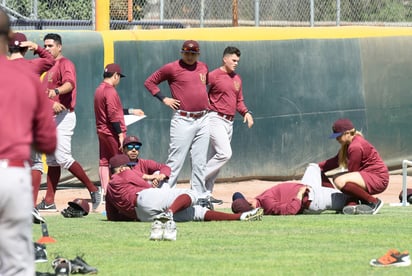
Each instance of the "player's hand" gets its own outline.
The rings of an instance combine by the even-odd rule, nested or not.
[[[124,140],[125,136],[124,138],[124,133],[120,133],[118,136],[119,140],[119,145],[120,143],[119,149],[122,153],[123,151],[123,144]]]
[[[143,110],[141,109],[133,109],[133,115],[139,116],[143,116],[145,114]]]
[[[31,41],[24,41],[20,43],[20,47],[28,47],[28,50],[35,51],[38,49],[38,45],[35,43]]]
[[[244,116],[243,124],[244,123],[248,122],[247,123],[249,129],[250,128],[253,126],[254,122],[252,115],[250,113],[246,113]]]
[[[180,106],[180,101],[173,98],[166,97],[163,99],[163,103],[168,106],[172,109],[174,110],[178,110]]]
[[[56,102],[54,102],[53,105],[53,110],[55,114],[58,114],[63,111],[66,110],[66,107],[60,103]]]
[[[54,98],[56,95],[57,97],[57,95],[54,89],[48,89],[47,91],[49,99],[50,98]]]

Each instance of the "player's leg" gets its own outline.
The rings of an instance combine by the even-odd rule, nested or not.
[[[193,127],[195,132],[195,136],[192,140],[191,151],[191,164],[192,168],[191,179],[191,188],[197,192],[200,197],[206,196],[205,177],[205,172],[207,160],[207,153],[209,145],[209,139],[210,135],[209,128],[209,120],[207,116],[202,116],[204,117],[198,119],[193,122]]]
[[[334,182],[337,187],[344,193],[353,197],[359,199],[366,204],[371,206],[372,210],[373,208],[372,214],[376,214],[382,206],[383,202],[379,199],[373,196],[369,193],[364,180],[360,172],[351,172],[349,173],[343,174],[335,178]]]
[[[211,155],[207,162],[206,166],[205,177],[206,181],[205,185],[207,190],[211,193],[213,192],[214,183],[218,175],[220,170],[230,159],[232,155],[231,143],[231,139],[233,131],[233,122],[224,119],[213,112],[208,114],[209,118],[210,132],[210,151]]]
[[[31,149],[31,154],[32,166],[31,170],[32,182],[32,191],[34,207],[36,207],[37,198],[41,183],[41,179],[43,172],[43,163],[41,159],[41,153],[36,152],[34,149]]]
[[[321,187],[322,183],[320,167],[316,164],[314,163],[310,163],[306,169],[301,181],[303,184],[311,186],[312,188],[317,187]]]
[[[0,168],[0,207],[1,211],[0,222],[0,275],[35,275],[34,256],[32,237],[32,216],[31,212],[33,207],[32,195],[31,190],[30,168],[28,165],[27,168]]]
[[[176,113],[172,117],[170,128],[170,139],[168,161],[167,159],[166,163],[171,169],[171,174],[168,180],[163,185],[164,187],[168,186],[172,188],[176,186],[179,174],[182,168],[188,152],[190,148],[194,135],[192,124],[193,119],[184,117]]]
[[[99,176],[103,194],[104,196],[106,193],[108,184],[110,179],[109,162],[110,158],[117,154],[121,153],[119,149],[120,146],[118,141],[111,135],[109,135],[98,133],[99,147]]]

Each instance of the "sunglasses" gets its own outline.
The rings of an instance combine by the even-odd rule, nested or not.
[[[200,51],[201,50],[197,47],[184,47],[183,46],[182,51],[186,52],[190,51],[192,52],[196,52],[196,53]]]
[[[126,146],[127,150],[131,150],[136,149],[134,150],[139,150],[141,146],[137,144],[129,144]]]

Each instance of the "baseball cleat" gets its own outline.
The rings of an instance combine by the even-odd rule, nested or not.
[[[78,273],[83,274],[97,274],[98,271],[97,268],[93,267],[86,263],[84,259],[82,257],[78,256],[75,256],[77,257],[73,260],[70,260],[71,266],[71,273],[74,274]]]
[[[44,218],[40,215],[39,211],[35,208],[33,208],[32,211],[33,223],[37,224],[44,223],[46,222]]]
[[[47,256],[46,246],[42,244],[35,242],[32,244],[34,245],[35,259],[35,263],[46,262],[48,261]]]
[[[261,208],[256,208],[250,211],[245,212],[241,214],[240,220],[245,221],[254,221],[261,220],[263,216],[264,212],[265,211]]]
[[[372,212],[373,215],[377,214],[384,204],[382,200],[378,199],[377,198],[378,202],[377,203],[373,203],[367,204],[373,209]]]
[[[220,205],[223,204],[223,200],[214,198],[215,197],[211,196],[210,195],[209,200],[212,204],[216,204]]]
[[[170,220],[165,223],[165,227],[163,235],[163,239],[167,241],[175,241],[177,236],[177,232],[176,223],[172,220]]]
[[[170,220],[173,220],[173,214],[170,212],[163,212],[158,215],[154,217],[154,220],[157,220],[163,222],[161,223],[165,223]]]
[[[401,267],[409,266],[411,263],[409,252],[405,251],[401,253],[397,250],[393,249],[391,249],[383,256],[377,259],[373,259],[370,261],[370,265],[376,267],[386,267],[390,266]]]
[[[39,211],[52,212],[56,212],[58,211],[56,207],[55,203],[49,204],[46,203],[44,199],[36,206],[36,209]]]
[[[55,275],[58,276],[69,276],[71,272],[71,265],[70,261],[64,258],[58,257],[52,261],[52,266],[55,271]]]
[[[373,214],[373,210],[369,205],[363,204],[359,204],[361,205],[349,205],[344,207],[342,211],[344,215],[345,214],[348,215],[367,214]]]
[[[164,229],[164,225],[160,220],[156,220],[152,223],[151,227],[150,238],[150,240],[162,240],[163,238]]]

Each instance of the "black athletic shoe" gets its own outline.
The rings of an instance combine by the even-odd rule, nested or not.
[[[44,223],[46,222],[44,218],[40,215],[39,211],[35,208],[33,208],[32,211],[33,223],[37,224]]]
[[[97,274],[98,271],[97,268],[91,266],[86,263],[81,257],[77,256],[76,257],[74,260],[70,260],[71,266],[71,273],[73,274],[77,273],[84,274]]]
[[[211,203],[220,205],[223,204],[223,200],[217,199],[212,196],[211,195],[209,199]]]
[[[376,203],[369,203],[368,205],[373,209],[372,212],[373,216],[375,214],[377,214],[384,204],[382,200],[378,199],[377,198],[378,202]]]
[[[209,199],[210,198],[199,198],[196,204],[197,205],[201,205],[199,206],[205,207],[211,210],[214,210],[214,207],[212,203]]]
[[[35,262],[35,263],[46,262],[48,261],[47,256],[46,246],[42,244],[34,242],[33,244],[34,244]]]

